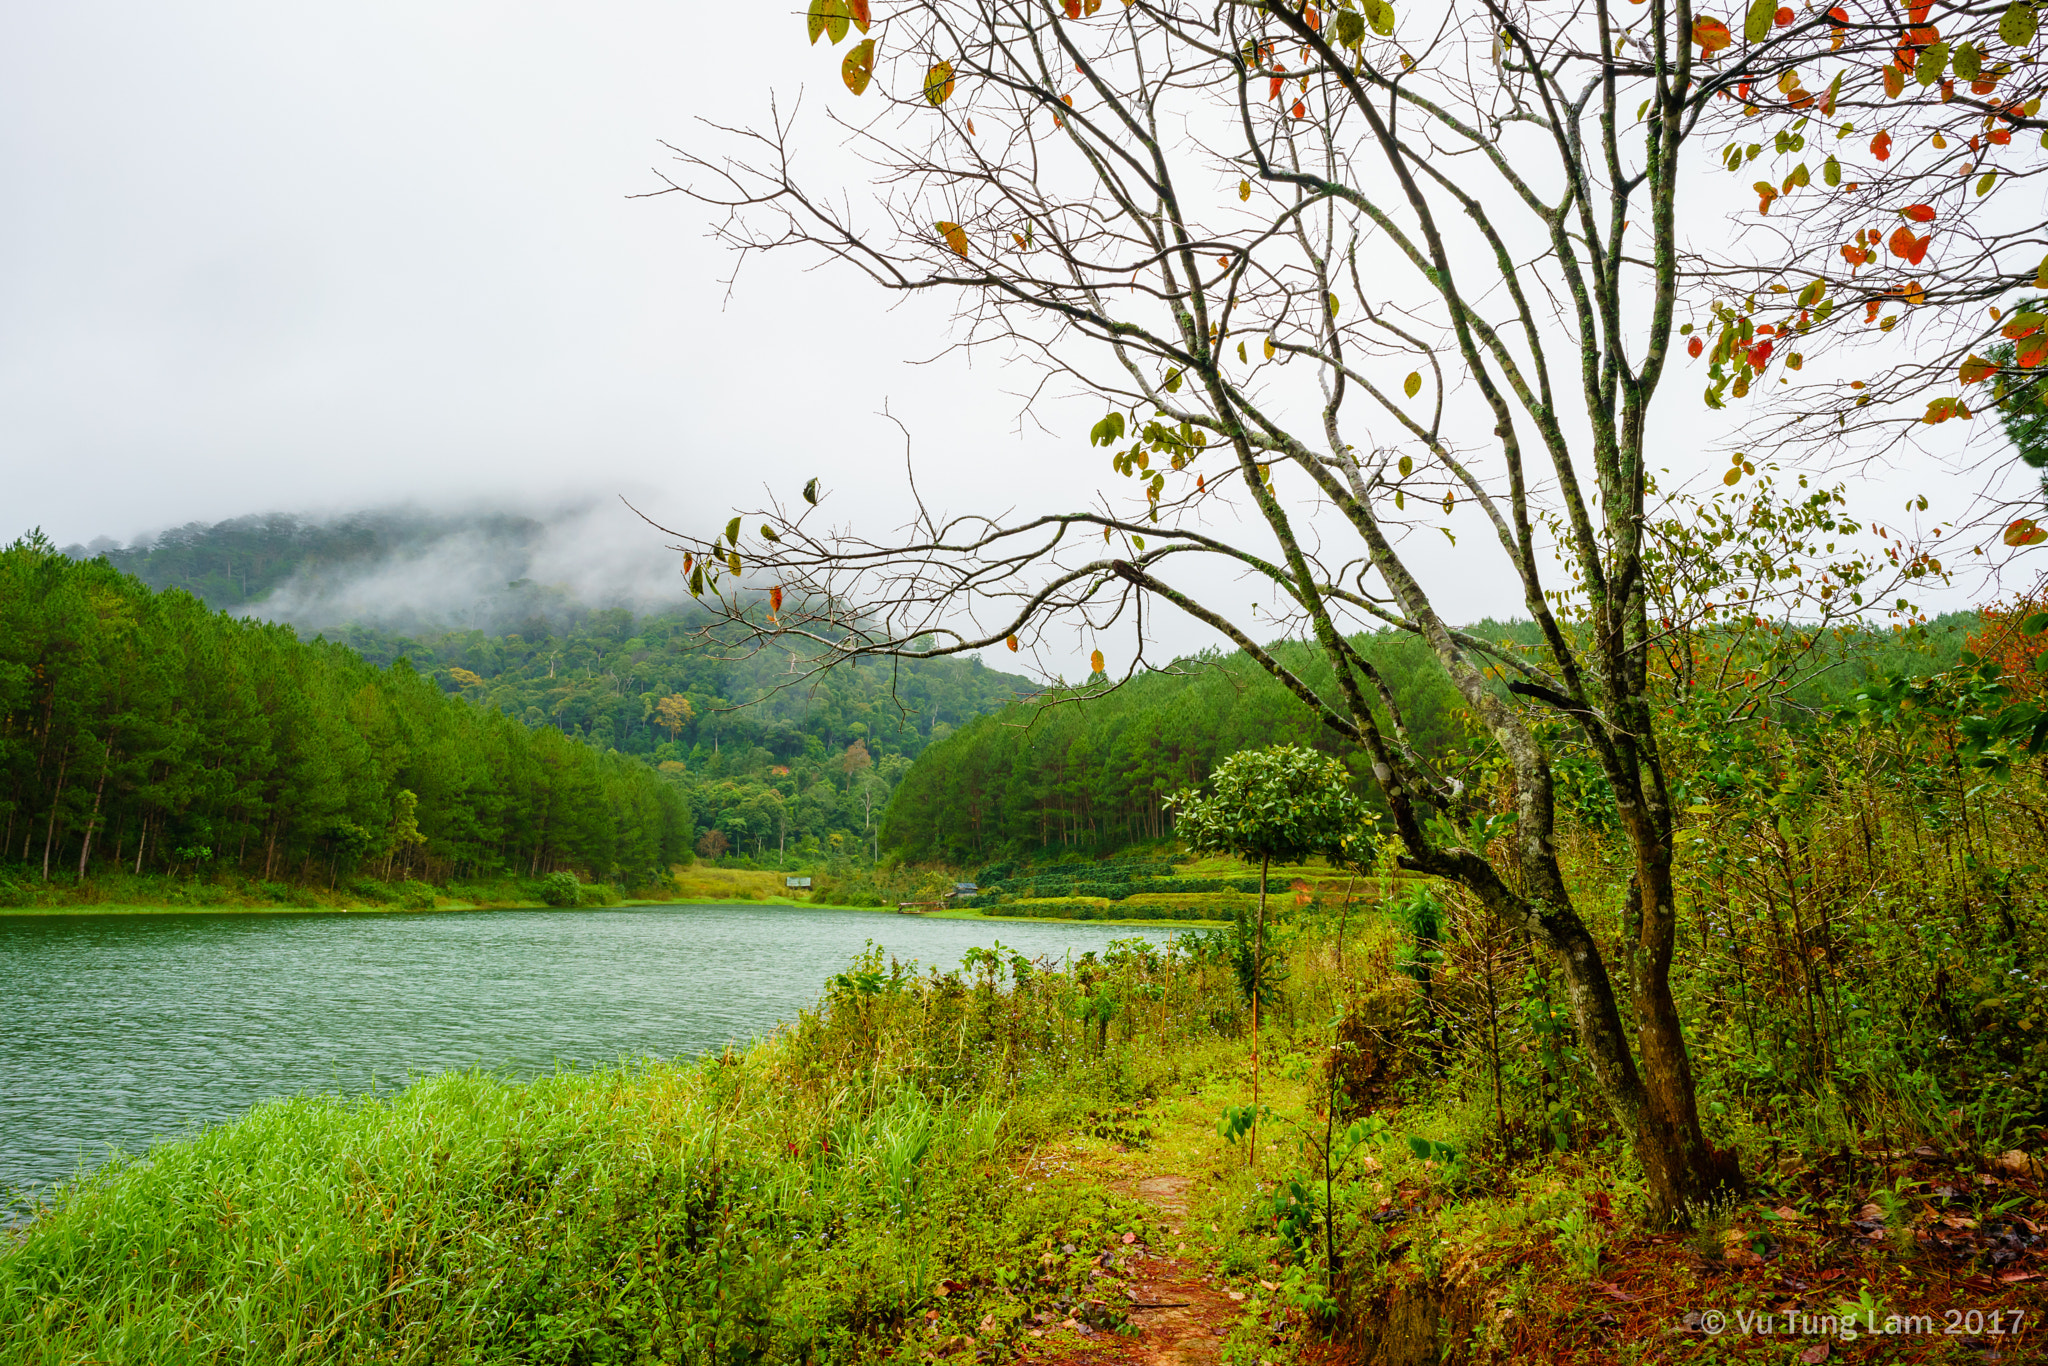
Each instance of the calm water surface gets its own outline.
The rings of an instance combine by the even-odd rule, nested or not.
[[[1171,932],[1110,924],[961,921],[783,907],[697,906],[602,910],[353,915],[0,916],[0,1198],[64,1178],[115,1148],[139,1153],[154,1139],[234,1117],[267,1096],[396,1088],[413,1075],[473,1066],[513,1075],[648,1056],[690,1055],[765,1032],[818,1000],[824,983],[872,938],[898,957],[951,969],[967,948],[993,943],[1057,959],[1132,934],[1163,941]]]

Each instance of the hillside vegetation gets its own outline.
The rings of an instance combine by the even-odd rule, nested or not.
[[[432,879],[576,870],[590,877],[647,879],[688,854],[692,831],[688,807],[677,787],[642,762],[453,698],[409,664],[377,669],[343,646],[298,640],[291,628],[214,613],[183,591],[156,592],[103,562],[74,562],[35,537],[0,550],[0,872],[9,887],[107,874],[233,872],[258,882],[335,882],[358,873]]]
[[[946,860],[971,865],[1016,856],[1094,858],[1173,837],[1168,795],[1201,781],[1221,760],[1241,749],[1272,744],[1306,745],[1339,756],[1363,778],[1367,761],[1359,748],[1321,726],[1301,703],[1245,655],[1208,651],[1139,677],[1108,694],[1081,701],[1079,691],[1057,692],[995,710],[933,746],[899,786],[882,828],[881,848],[907,861]],[[1957,612],[1908,631],[1856,631],[1829,636],[1806,666],[1806,675],[1771,716],[1796,730],[1825,723],[1873,679],[1929,675],[1955,664],[1978,615]],[[1354,637],[1354,646],[1386,679],[1415,750],[1443,775],[1474,782],[1493,764],[1492,742],[1469,728],[1469,714],[1429,649],[1414,636],[1391,631]],[[1698,691],[1741,690],[1743,677],[1765,651],[1738,636],[1701,652],[1720,663],[1690,685]],[[1568,732],[1560,733],[1557,761],[1570,799],[1599,805],[1605,788],[1590,760]],[[1299,678],[1325,695],[1335,694],[1328,667],[1317,649],[1283,640],[1265,647]],[[1534,647],[1533,626],[1486,621],[1469,628],[1473,635]]]

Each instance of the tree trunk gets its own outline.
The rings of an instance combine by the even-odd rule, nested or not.
[[[1269,857],[1262,857],[1260,879],[1259,901],[1254,933],[1252,987],[1252,1074],[1254,1098],[1251,1129],[1251,1165],[1256,1169],[1258,1154],[1258,1126],[1261,1076],[1259,1042],[1260,1024],[1260,1000],[1263,982],[1263,926],[1266,906]]]
[[[42,880],[46,883],[50,880],[49,873],[55,828],[61,808],[61,798],[68,769],[68,745],[60,760],[60,768],[49,819],[42,862]]]
[[[1625,903],[1625,919],[1634,944],[1628,962],[1643,1073],[1644,1117],[1635,1143],[1657,1211],[1667,1219],[1683,1219],[1689,1205],[1705,1202],[1740,1185],[1733,1153],[1714,1148],[1705,1138],[1699,1119],[1694,1082],[1680,1016],[1670,988],[1669,973],[1675,942],[1677,913],[1667,852],[1655,846],[1641,859]]]
[[[97,819],[101,806],[106,778],[110,763],[112,736],[110,732],[103,751],[102,767],[96,784],[92,809],[83,838],[78,868],[78,879],[82,882],[86,872],[90,849],[97,824]]]

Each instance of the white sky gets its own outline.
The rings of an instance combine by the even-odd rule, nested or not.
[[[694,117],[759,123],[770,87],[837,100],[836,55],[802,49],[794,6],[760,6],[761,30],[699,0],[652,4],[365,3],[341,7],[203,0],[170,5],[73,1],[14,10],[0,64],[0,468],[0,536],[41,524],[60,544],[264,511],[331,512],[410,501],[445,507],[481,501],[533,509],[625,492],[658,515],[713,526],[771,482],[786,498],[813,473],[840,490],[839,516],[893,521],[901,509],[901,438],[873,415],[885,398],[914,430],[926,497],[955,509],[1015,506],[1098,483],[1106,457],[1084,443],[1097,407],[1050,414],[1064,436],[1021,435],[998,366],[912,365],[944,341],[939,301],[891,302],[848,271],[793,272],[793,260],[753,262],[727,306],[728,257],[705,237],[706,213],[680,198],[633,200],[668,156],[657,141],[700,138]],[[1519,614],[1504,574],[1433,551],[1450,617]],[[1173,636],[1180,649],[1207,643],[1195,630]],[[617,536],[644,535],[621,516]]]

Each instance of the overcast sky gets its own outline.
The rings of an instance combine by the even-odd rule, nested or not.
[[[71,1],[14,10],[0,66],[0,476],[0,533],[40,524],[61,544],[255,512],[502,501],[530,508],[625,492],[658,513],[702,526],[772,482],[786,497],[812,473],[843,489],[848,513],[900,507],[901,436],[872,416],[886,398],[913,428],[932,495],[949,506],[1018,504],[1101,470],[1076,430],[1061,440],[1022,435],[997,368],[908,364],[939,348],[945,321],[936,302],[889,303],[852,274],[756,262],[726,304],[727,257],[705,237],[705,211],[677,197],[636,200],[667,156],[658,140],[698,140],[697,116],[758,123],[776,71],[786,100],[807,77],[812,101],[838,97],[835,61],[803,61],[799,22],[746,44],[767,61],[740,58],[731,8],[702,4],[361,3],[343,7],[195,0],[173,5]],[[1454,618],[1516,609],[1492,567],[1445,595]]]

